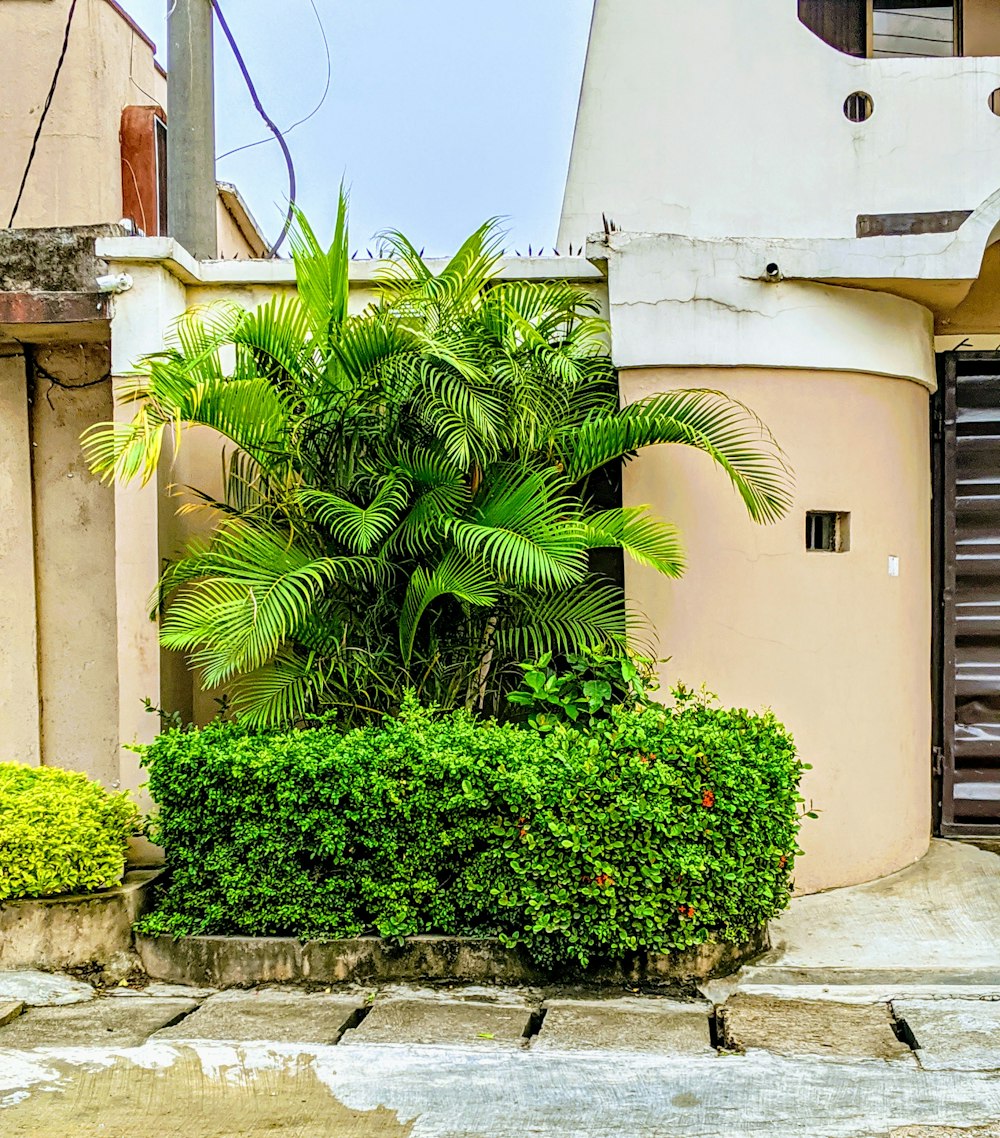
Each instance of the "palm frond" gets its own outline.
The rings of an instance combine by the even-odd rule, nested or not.
[[[495,578],[485,566],[470,562],[454,550],[431,570],[419,566],[411,577],[400,612],[399,623],[399,643],[404,664],[408,666],[412,657],[415,638],[422,618],[430,605],[442,597],[451,596],[470,606],[485,607],[495,604],[498,594]]]
[[[161,624],[161,642],[169,649],[191,652],[212,686],[227,681],[233,674],[263,666],[312,614],[329,587],[376,576],[380,567],[370,559],[318,557],[311,551],[291,543],[286,535],[234,519],[221,524],[208,544],[194,545],[188,556],[168,568],[162,583],[164,592],[173,592]]]
[[[339,495],[323,491],[307,489],[298,492],[295,499],[301,506],[313,513],[317,521],[329,529],[335,539],[356,554],[367,554],[387,537],[400,520],[402,510],[409,497],[409,487],[395,479],[387,479],[367,506],[362,506]]]
[[[311,655],[303,657],[285,649],[261,667],[241,677],[231,700],[232,709],[248,727],[262,729],[271,728],[278,724],[296,724],[306,717],[313,709],[324,687],[326,676]]]
[[[492,467],[487,473],[489,488],[475,504],[467,520],[448,521],[444,528],[447,535],[467,558],[483,558],[498,578],[513,587],[564,587],[583,578],[586,571],[585,547],[578,524],[579,506],[564,494],[562,481],[551,471],[519,471]]]
[[[749,408],[721,392],[697,389],[666,392],[630,405],[618,414],[593,416],[577,428],[563,432],[555,441],[571,479],[580,480],[612,460],[631,457],[642,447],[663,443],[680,443],[704,451],[726,472],[755,522],[773,522],[786,514],[793,500],[791,471],[771,432]]]
[[[299,295],[315,341],[320,351],[325,351],[335,331],[347,319],[349,288],[349,238],[347,221],[348,193],[342,184],[339,193],[335,228],[331,246],[324,250],[301,210],[296,212],[296,223],[291,232],[291,246]]]
[[[521,599],[498,626],[495,636],[496,649],[513,660],[535,659],[547,652],[571,654],[594,644],[602,644],[624,651],[634,619],[630,619],[620,590],[592,576],[583,587]]]
[[[646,506],[611,509],[588,515],[582,525],[586,542],[590,548],[620,548],[638,563],[654,569],[665,576],[678,578],[683,575],[685,564],[683,548],[677,527],[650,515]]]

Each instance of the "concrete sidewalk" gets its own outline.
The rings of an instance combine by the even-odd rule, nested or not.
[[[772,950],[722,986],[710,986],[717,999],[733,990],[821,999],[860,1000],[911,997],[1000,998],[1000,855],[966,844],[935,839],[924,859],[892,876],[867,884],[794,899],[787,912],[771,925]]]
[[[1000,971],[1000,856],[968,844],[934,839],[925,858],[898,873],[872,883],[794,899],[788,911],[770,926],[774,949],[760,962],[771,967],[892,971]]]
[[[923,1070],[911,1063],[790,1058],[755,1050],[744,1056],[671,1058],[641,1053],[497,1051],[389,1045],[350,1047],[149,1043],[142,1048],[118,1051],[61,1049],[0,1053],[0,1126],[5,1138],[225,1138],[281,1135],[296,1138],[368,1138],[381,1135],[423,1138],[520,1138],[532,1134],[563,1138],[820,1138],[937,1138],[1000,1134],[1000,1084],[994,1073]]]
[[[882,882],[795,900],[773,930],[774,950],[729,980],[705,985],[705,999],[468,987],[444,991],[418,988],[212,991],[153,984],[147,991],[101,994],[69,978],[0,974],[0,1132],[7,1138],[216,1138],[278,1134],[301,1138],[364,1138],[379,1135],[425,1138],[517,1138],[532,1134],[584,1138],[1000,1138],[1000,857],[972,847],[936,841],[924,861]]]

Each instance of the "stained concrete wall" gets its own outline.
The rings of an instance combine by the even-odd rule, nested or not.
[[[866,880],[897,870],[925,853],[930,835],[930,487],[927,391],[916,383],[857,373],[759,368],[639,369],[622,373],[623,396],[630,401],[668,388],[698,386],[722,390],[751,406],[776,434],[796,474],[794,510],[774,527],[753,525],[722,473],[705,457],[681,447],[657,447],[625,468],[625,504],[649,504],[680,527],[688,553],[688,573],[676,584],[629,563],[626,569],[628,595],[650,622],[665,681],[707,686],[729,705],[772,708],[794,733],[803,760],[812,764],[803,791],[821,817],[804,825],[797,888],[806,892]],[[850,552],[808,552],[805,547],[806,510],[850,512]],[[899,576],[889,574],[889,556],[899,558]]]
[[[118,782],[118,648],[116,620],[115,517],[114,491],[90,475],[80,447],[80,435],[89,425],[112,417],[110,353],[105,345],[91,344],[36,349],[38,368],[32,378],[30,411],[39,677],[39,713],[43,762],[86,772],[111,786]],[[8,663],[18,667],[20,657]]]
[[[38,765],[40,761],[35,582],[28,399],[24,356],[19,354],[0,358],[0,720],[4,736],[0,759]]]

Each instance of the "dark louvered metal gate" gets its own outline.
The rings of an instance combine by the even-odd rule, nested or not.
[[[1000,353],[949,353],[941,358],[940,391],[936,398],[934,439],[936,536],[935,589],[938,602],[935,657],[938,701],[936,754],[940,792],[940,831],[947,836],[1000,836]]]

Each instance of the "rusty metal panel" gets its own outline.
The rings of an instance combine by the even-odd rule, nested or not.
[[[970,209],[961,211],[943,211],[908,213],[866,214],[858,215],[856,222],[856,234],[858,238],[945,233],[956,232],[971,215]]]
[[[939,704],[941,752],[941,832],[950,836],[1000,835],[1000,354],[962,353],[945,357],[936,461],[941,566],[936,584],[941,608]]]
[[[867,56],[868,38],[868,0],[798,0],[798,12],[801,22],[827,43],[841,52],[860,57]]]

